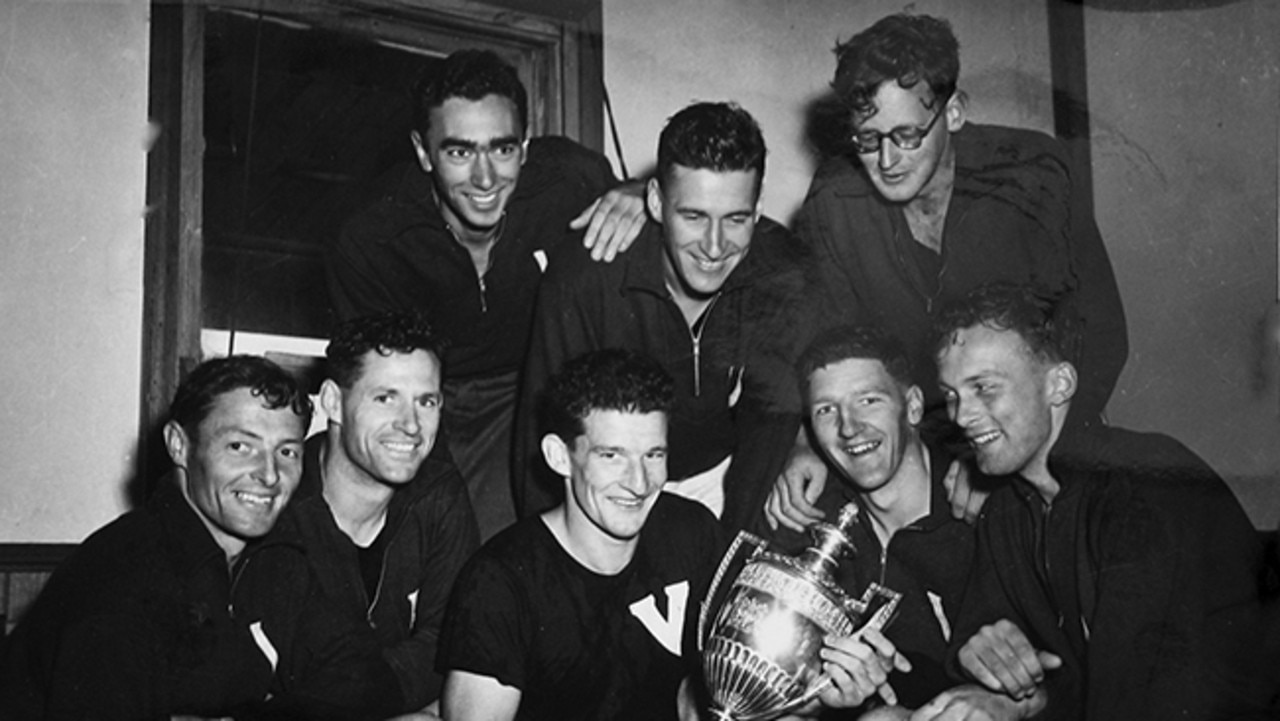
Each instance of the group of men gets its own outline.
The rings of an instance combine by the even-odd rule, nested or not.
[[[826,639],[821,654],[831,684],[796,716],[934,719],[1268,718],[1276,689],[1256,534],[1224,481],[1176,440],[1106,427],[1101,415],[1128,353],[1124,316],[1107,253],[1055,140],[1027,131],[967,124],[956,41],[945,20],[910,14],[888,16],[839,46],[834,90],[847,106],[849,148],[820,167],[792,231],[760,214],[766,147],[756,120],[736,103],[695,103],[673,114],[660,134],[654,177],[620,184],[603,157],[562,138],[529,138],[527,96],[514,70],[490,52],[458,51],[418,91],[414,158],[390,193],[347,224],[326,265],[337,324],[318,397],[328,431],[303,441],[312,405],[290,376],[262,358],[208,360],[179,387],[164,436],[175,469],[149,503],[93,534],[57,572],[0,653],[0,714],[7,718],[201,718],[694,719],[706,712],[693,621],[729,535],[746,528],[793,548],[805,528],[850,501],[863,510],[851,532],[858,552],[837,579],[856,595],[873,580],[903,594],[890,627]]]

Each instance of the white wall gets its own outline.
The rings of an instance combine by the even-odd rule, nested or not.
[[[138,430],[147,64],[149,56],[146,0],[106,0],[89,3],[8,0],[0,5],[0,216],[0,365],[4,403],[0,410],[0,542],[74,542],[124,509],[123,487],[131,467]]]
[[[1109,246],[1129,316],[1132,353],[1109,411],[1114,424],[1169,432],[1196,450],[1230,482],[1259,527],[1276,528],[1280,512],[1280,356],[1259,346],[1260,322],[1277,297],[1277,112],[1280,108],[1280,5],[1272,0],[1244,0],[1205,10],[1129,13],[1090,9],[1086,17],[1097,218]]]

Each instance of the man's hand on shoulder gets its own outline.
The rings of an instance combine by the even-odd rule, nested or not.
[[[801,532],[824,517],[824,513],[814,505],[823,492],[827,479],[828,469],[819,455],[806,443],[798,442],[793,449],[766,502],[764,513],[770,528],[776,530],[779,525]]]
[[[1003,694],[991,691],[976,685],[964,685],[944,691],[910,716],[910,721],[1017,721],[1030,718],[1044,708],[1046,695],[1042,690],[1021,701],[1017,701]]]
[[[577,231],[586,228],[583,238],[583,246],[591,250],[591,259],[598,261],[611,262],[617,255],[626,251],[638,236],[647,220],[645,205],[645,185],[643,181],[630,181],[608,191],[589,206],[578,216],[571,221],[570,228]]]
[[[970,480],[971,472],[967,464],[958,459],[951,462],[944,480],[944,485],[951,508],[952,516],[971,525],[975,523],[987,498],[990,494],[990,490],[976,488]]]
[[[984,627],[964,644],[959,653],[958,659],[963,669],[978,682],[990,690],[1006,694],[1017,700],[1028,699],[1036,693],[1047,672],[1059,668],[1062,664],[1061,658],[1051,653],[1035,649],[1019,627],[1006,618]]]

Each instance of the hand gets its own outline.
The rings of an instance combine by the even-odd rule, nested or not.
[[[644,182],[634,180],[608,191],[570,222],[570,228],[574,230],[586,229],[583,239],[583,246],[591,250],[591,259],[611,262],[618,254],[626,251],[638,236],[647,219],[644,200]]]
[[[1007,694],[1017,700],[1029,699],[1043,681],[1046,671],[1058,668],[1063,664],[1061,658],[1051,653],[1036,650],[1016,624],[1003,618],[994,624],[984,626],[964,644],[959,653],[960,664],[973,678],[990,690]]]
[[[818,695],[824,706],[835,708],[849,708],[858,706],[871,696],[877,694],[889,705],[897,705],[896,694],[888,682],[888,673],[895,668],[904,673],[910,671],[911,665],[896,649],[894,645],[878,629],[866,629],[849,636],[828,636],[819,654],[824,662],[823,670],[831,677],[833,683]]]
[[[990,691],[975,685],[965,685],[945,691],[920,708],[910,717],[910,721],[1015,721],[1028,718],[1043,709],[1046,696],[1041,692],[1024,701],[1019,702],[1003,694]]]
[[[972,525],[977,519],[990,491],[978,489],[971,485],[969,477],[970,473],[968,466],[960,460],[953,460],[944,479],[944,486],[947,492],[953,517]]]
[[[782,472],[778,477],[765,505],[765,517],[770,528],[776,531],[779,525],[801,532],[824,517],[824,513],[814,505],[824,489],[827,478],[828,469],[816,452],[806,444],[795,446]]]

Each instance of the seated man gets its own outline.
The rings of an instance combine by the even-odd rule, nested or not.
[[[414,130],[410,135],[415,163],[403,170],[383,198],[351,219],[327,257],[326,268],[332,306],[341,320],[391,310],[420,312],[448,342],[445,421],[448,449],[466,481],[484,539],[515,520],[509,466],[518,374],[525,359],[536,294],[550,253],[571,239],[570,223],[586,228],[583,242],[592,243],[591,256],[608,260],[630,243],[645,221],[640,183],[618,186],[606,158],[563,137],[530,137],[528,96],[515,68],[490,51],[467,49],[454,52],[424,77],[414,96]]]
[[[806,256],[783,227],[759,214],[766,150],[759,126],[747,112],[731,103],[696,103],[670,118],[659,139],[656,177],[648,182],[647,203],[652,220],[627,254],[609,264],[596,264],[574,243],[553,257],[540,293],[517,424],[517,499],[524,515],[540,512],[558,503],[558,484],[540,464],[534,399],[564,360],[591,350],[621,346],[651,354],[676,381],[676,399],[672,414],[670,469],[673,492],[702,500],[733,530],[758,513],[799,427],[799,399],[790,380],[792,361],[805,342]]]
[[[209,361],[194,369],[177,390],[163,436],[174,467],[145,508],[131,511],[94,533],[60,566],[6,643],[0,665],[0,718],[56,718],[151,719],[182,715],[221,717],[256,712],[271,716],[358,718],[384,716],[397,704],[399,692],[367,629],[341,623],[316,603],[306,559],[295,539],[270,532],[297,485],[301,471],[304,435],[311,413],[311,403],[287,373],[263,358],[240,356]],[[271,695],[274,708],[258,708]]]
[[[923,413],[923,394],[912,379],[911,366],[900,343],[873,327],[844,326],[823,332],[802,355],[796,371],[818,449],[828,459],[842,483],[828,484],[816,505],[832,519],[847,502],[855,501],[862,511],[849,534],[857,553],[841,563],[836,580],[855,598],[873,581],[902,594],[896,617],[884,633],[911,664],[911,673],[890,677],[897,701],[914,709],[952,685],[944,670],[948,643],[967,579],[974,545],[972,527],[951,517],[942,481],[951,461],[942,450],[925,444],[918,429]],[[809,544],[781,528],[772,540],[793,553]]]
[[[427,457],[436,439],[442,405],[440,341],[417,315],[392,313],[356,319],[338,326],[326,351],[328,376],[320,389],[320,405],[329,418],[328,431],[308,440],[302,482],[285,522],[295,524],[324,592],[335,606],[374,629],[406,701],[403,711],[420,709],[438,698],[442,680],[433,667],[447,597],[459,569],[479,546],[478,531],[463,481],[453,464]]]
[[[523,520],[485,544],[460,575],[450,601],[437,668],[446,674],[442,708],[449,721],[473,719],[675,719],[678,695],[687,706],[689,696],[683,683],[697,654],[692,634],[698,603],[724,547],[714,517],[701,505],[661,491],[666,478],[668,416],[674,403],[673,382],[653,360],[632,351],[610,350],[588,354],[567,363],[547,388],[546,401],[551,431],[542,438],[542,449],[548,464],[560,475],[566,500],[541,515]]]
[[[1048,691],[1044,719],[1234,719],[1257,710],[1267,691],[1259,674],[1272,673],[1257,662],[1261,644],[1257,579],[1259,551],[1256,533],[1228,486],[1184,445],[1166,436],[1072,423],[1078,341],[1073,318],[1024,286],[999,284],[979,288],[941,315],[937,360],[949,414],[966,435],[982,473],[1012,477],[990,496],[978,524],[978,542],[972,575],[954,632],[954,669],[993,691],[1024,700],[1039,690]],[[945,696],[929,708],[941,716],[956,700]]]

